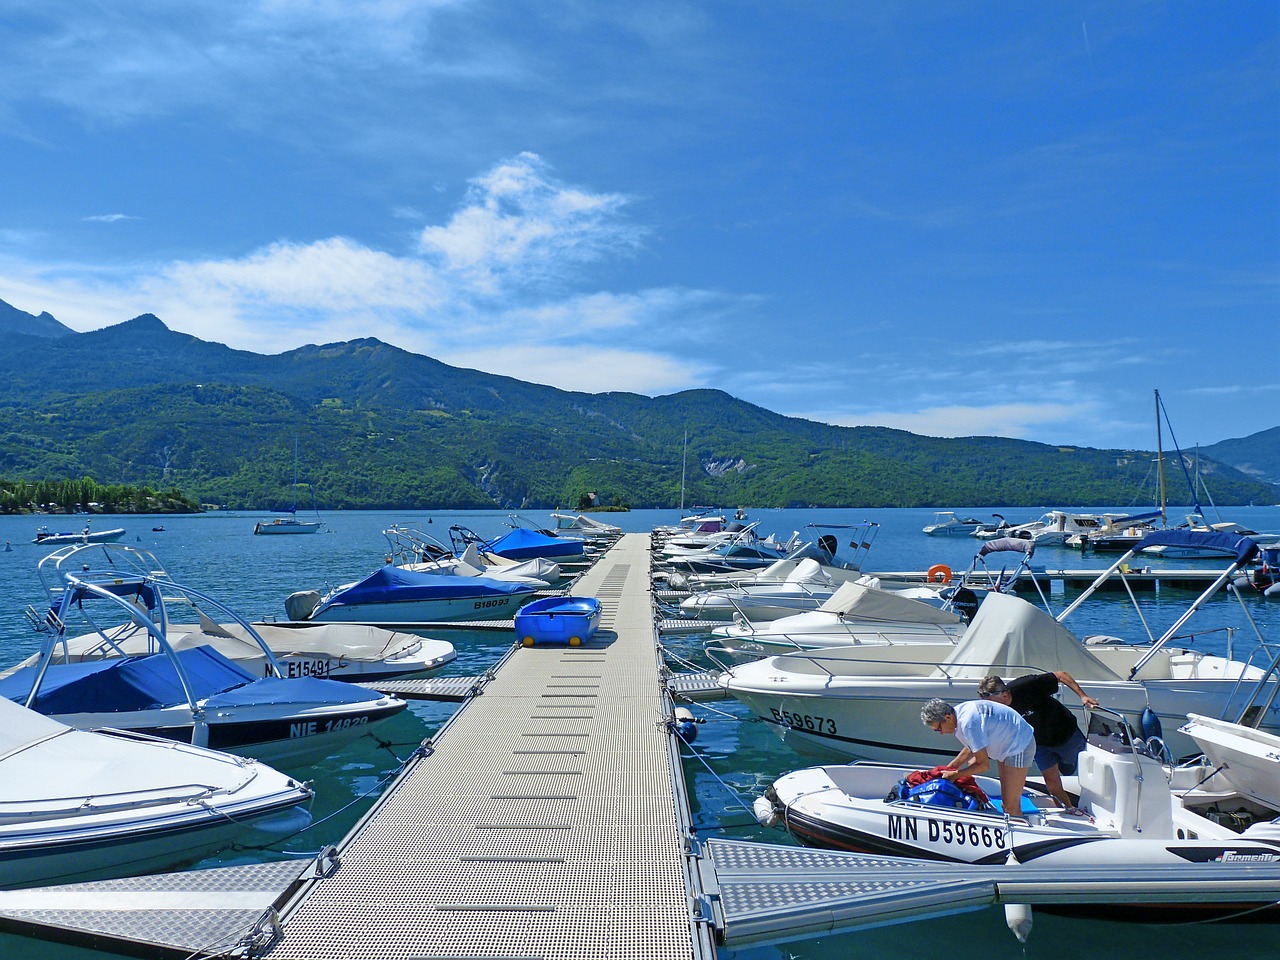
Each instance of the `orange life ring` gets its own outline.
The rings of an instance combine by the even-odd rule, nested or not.
[[[929,582],[947,584],[951,582],[953,577],[953,572],[946,564],[935,564],[929,568],[926,575]]]

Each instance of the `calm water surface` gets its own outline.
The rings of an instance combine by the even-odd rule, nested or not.
[[[94,518],[95,528],[126,527],[125,543],[152,550],[175,580],[194,586],[251,618],[284,618],[284,598],[294,590],[324,588],[361,577],[384,561],[387,545],[380,532],[393,522],[416,522],[446,541],[449,524],[460,523],[487,537],[505,532],[508,512],[458,513],[367,512],[323,514],[324,532],[308,537],[254,537],[254,514]],[[1163,960],[1202,960],[1206,957],[1274,958],[1280,955],[1273,926],[1209,925],[1155,926],[1061,919],[1037,911],[1029,944],[1022,948],[1004,926],[1002,911],[987,910],[974,914],[741,951],[721,951],[723,957],[759,960],[784,958],[896,960],[919,949],[956,960],[1087,955],[1091,960],[1159,955]],[[699,835],[787,843],[785,835],[757,826],[748,806],[764,786],[788,770],[807,765],[733,702],[697,705],[696,712],[707,720],[684,761],[694,819]],[[313,828],[276,846],[271,852],[243,848],[201,865],[223,865],[278,857],[277,851],[303,856],[343,837],[406,756],[452,714],[454,705],[411,702],[409,710],[320,764],[295,772],[316,782]],[[933,520],[934,510],[751,510],[762,531],[784,537],[810,523],[856,523],[867,519],[880,525],[865,569],[872,571],[920,570],[944,562],[958,572],[969,566],[979,543],[971,538],[930,538],[920,528]],[[76,518],[0,517],[0,666],[12,663],[37,650],[39,640],[22,614],[28,603],[39,607],[44,597],[34,567],[47,550],[30,543],[38,526],[47,521],[51,529],[77,529]],[[454,643],[460,656],[445,672],[471,676],[491,666],[513,643],[511,634],[467,630],[433,634]],[[1105,599],[1082,608],[1070,623],[1077,634],[1104,632],[1135,641],[1144,639],[1143,624],[1120,601]],[[1226,651],[1225,634],[1209,628],[1247,626],[1247,616],[1233,598],[1217,598],[1191,623],[1203,632],[1193,645],[1212,652]],[[1174,621],[1196,594],[1175,588],[1148,598],[1147,624],[1156,633]],[[0,957],[90,958],[105,955],[0,936]],[[1108,560],[1065,549],[1042,549],[1034,564],[1051,570],[1106,567]],[[678,520],[677,511],[636,511],[601,516],[633,533]],[[1280,507],[1225,508],[1222,515],[1260,530],[1280,530]],[[1280,637],[1280,601],[1250,598],[1247,609],[1267,636]],[[1037,518],[1044,507],[998,509],[1012,524]],[[674,651],[695,657],[700,644],[695,638],[671,641]],[[551,525],[545,511],[524,514],[538,525]],[[1166,565],[1214,568],[1217,563],[1182,561]],[[993,510],[958,511],[987,520]],[[1071,598],[1051,596],[1055,613]],[[1245,631],[1236,635],[1237,651],[1252,635]]]

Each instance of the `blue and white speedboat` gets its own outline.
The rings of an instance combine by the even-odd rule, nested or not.
[[[289,677],[266,643],[256,638],[272,675],[259,677],[204,644],[177,651],[169,639],[171,626],[168,607],[187,601],[218,610],[256,639],[254,628],[227,607],[170,579],[150,552],[119,544],[67,547],[42,560],[40,570],[52,602],[43,618],[32,608],[27,613],[45,635],[37,662],[14,670],[0,681],[0,696],[79,728],[109,727],[141,732],[252,756],[274,763],[310,763],[327,756],[377,723],[406,709],[405,701],[348,683],[311,677]],[[148,655],[114,657],[96,662],[60,662],[58,652],[71,618],[82,618],[109,645],[113,638],[144,628],[157,651]],[[50,571],[56,572],[60,586],[50,583]]]
[[[304,591],[291,595],[286,601],[286,612],[293,621],[369,623],[386,627],[445,621],[510,619],[521,605],[544,585],[535,581],[511,582],[483,576],[459,576],[424,573],[387,563],[359,581],[338,587],[322,596],[317,591]]]

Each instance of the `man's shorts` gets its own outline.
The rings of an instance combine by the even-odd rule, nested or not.
[[[1008,766],[1020,768],[1028,768],[1032,765],[1033,757],[1038,757],[1038,752],[1034,738],[1033,738],[1025,749],[1017,754],[1003,758],[1001,762]]]
[[[1037,745],[1035,752],[1035,764],[1042,772],[1057,765],[1062,775],[1071,776],[1077,772],[1079,755],[1086,747],[1086,740],[1078,727],[1066,742],[1055,746]]]

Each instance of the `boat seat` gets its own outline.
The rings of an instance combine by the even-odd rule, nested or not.
[[[1104,744],[1092,736],[1088,748],[1080,756],[1078,775],[1080,790],[1080,805],[1091,813],[1100,829],[1113,831],[1124,837],[1168,836],[1172,834],[1172,806],[1169,786],[1161,764],[1153,758],[1134,755],[1127,746],[1112,750],[1110,743]]]

